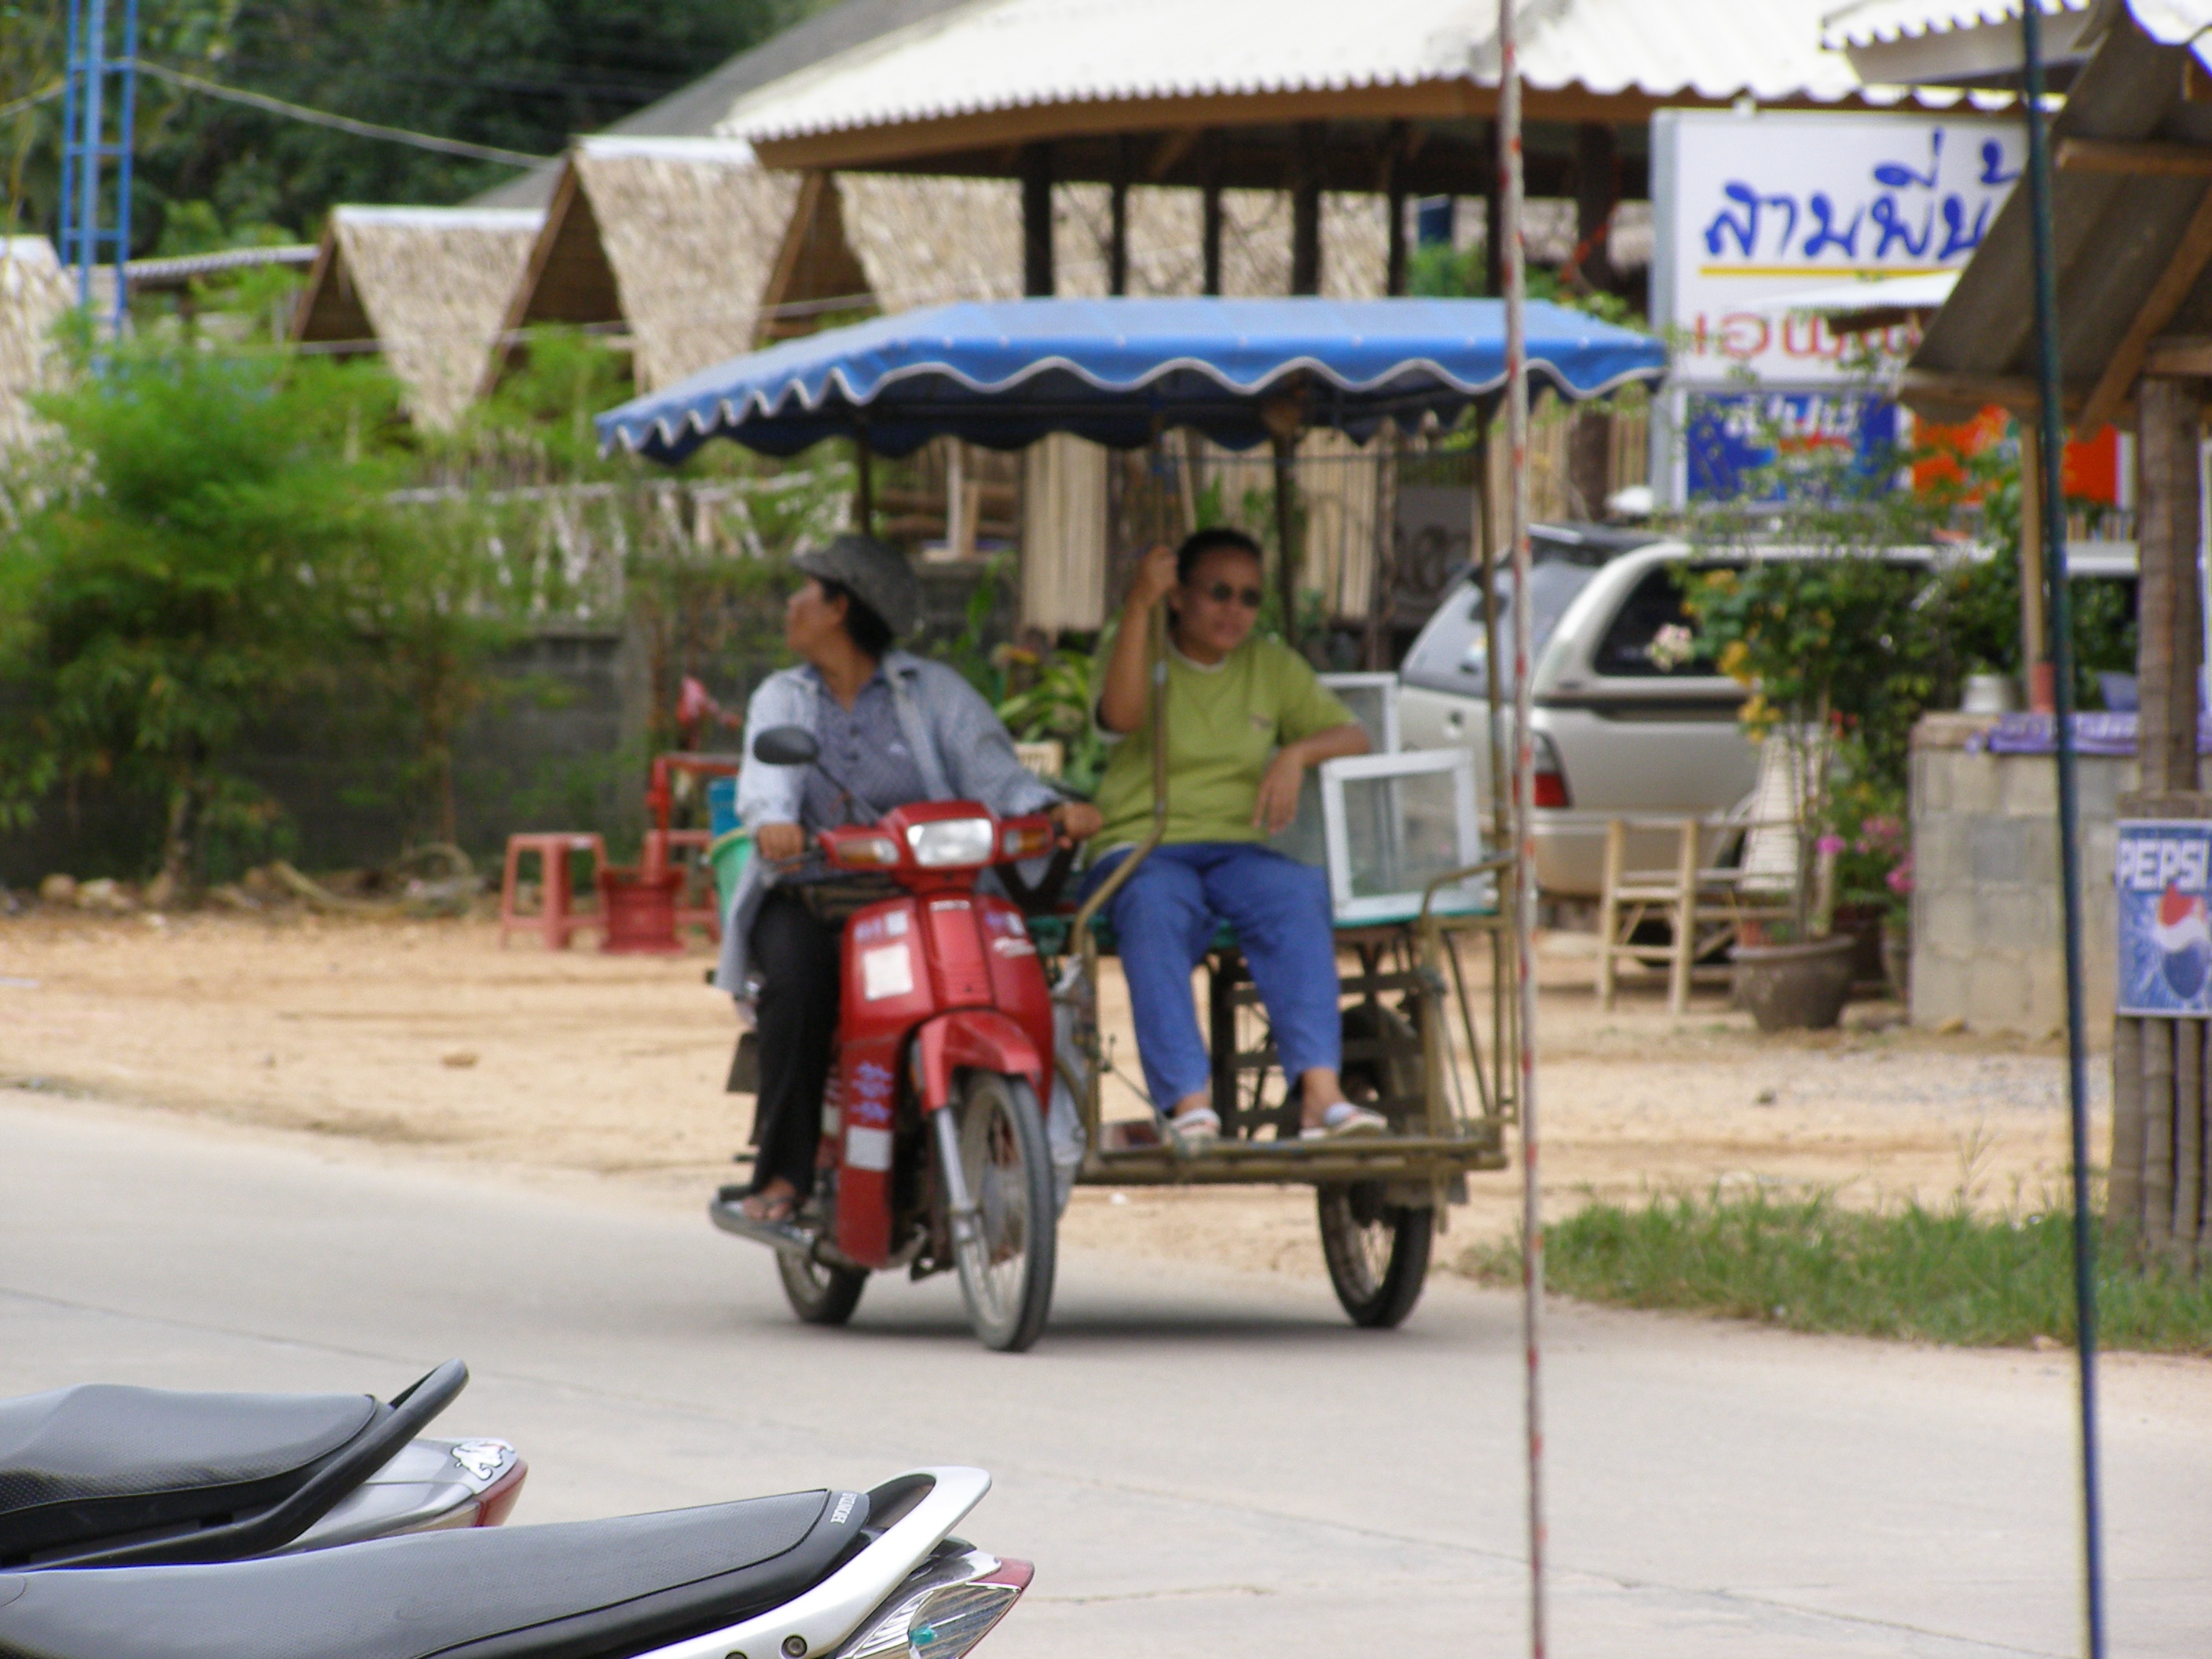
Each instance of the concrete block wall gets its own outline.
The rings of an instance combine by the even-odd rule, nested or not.
[[[1946,714],[1925,716],[1914,732],[1910,786],[1915,885],[1911,902],[1911,1014],[1915,1025],[1935,1027],[1959,1019],[1970,1030],[2044,1036],[2063,1029],[2064,1010],[2055,763],[2050,755],[1997,756],[1968,746],[1996,722],[1986,717]],[[2087,1029],[2109,1030],[2115,1000],[2116,929],[2112,885],[2118,796],[2137,786],[2135,759],[2084,756],[2078,762],[2084,908],[2083,963]]]

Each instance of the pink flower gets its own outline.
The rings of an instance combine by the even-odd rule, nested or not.
[[[1821,835],[1816,843],[1817,851],[1825,855],[1838,855],[1844,850],[1845,844],[1842,837],[1832,833]]]
[[[1886,881],[1892,890],[1899,895],[1908,895],[1914,888],[1911,858],[1909,854],[1887,873]]]

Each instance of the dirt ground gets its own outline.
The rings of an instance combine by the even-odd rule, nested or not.
[[[44,909],[0,921],[0,1085],[319,1137],[368,1154],[474,1162],[514,1176],[595,1180],[657,1205],[701,1206],[747,1137],[750,1099],[723,1091],[736,1024],[729,1001],[703,985],[704,948],[672,958],[604,957],[588,945],[557,953],[520,936],[503,949],[486,921],[364,922],[301,914],[95,916]],[[1610,1014],[1595,1006],[1586,939],[1565,933],[1542,942],[1540,1096],[1547,1212],[1555,1218],[1586,1198],[1719,1182],[1834,1187],[1849,1203],[1949,1199],[1963,1188],[1985,1207],[2063,1201],[2065,1156],[2063,1059],[2054,1047],[1908,1032],[1894,1004],[1855,1004],[1840,1033],[1765,1038],[1715,995],[1675,1020],[1655,988],[1631,991]],[[1310,1273],[1321,1272],[1310,1194],[1297,1189],[1079,1190],[1065,1226],[1071,1241],[1128,1253]],[[1467,1240],[1509,1233],[1518,1212],[1515,1175],[1476,1176],[1470,1207],[1453,1212],[1448,1255]],[[1134,1072],[1134,1050],[1117,983],[1103,1009],[1121,1066]],[[1109,1087],[1110,1115],[1141,1112],[1133,1095]],[[2097,1067],[2101,1152],[2105,1079]]]

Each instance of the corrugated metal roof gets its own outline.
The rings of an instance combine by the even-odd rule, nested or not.
[[[2052,180],[2061,362],[2071,414],[2099,381],[2167,269],[2208,190],[2203,177],[2062,168]],[[1917,409],[1948,417],[1997,399],[2022,403],[2033,395],[2033,318],[2028,192],[2013,191],[1906,366],[1903,394]],[[2169,44],[2124,22],[2104,33],[2051,127],[2054,147],[2078,138],[2127,143],[2158,140],[2212,149],[2212,106],[2185,98],[2186,32]],[[2212,333],[2212,273],[2204,273],[2160,327],[2177,334]]]
[[[1824,39],[1832,49],[1884,43],[2017,21],[2025,8],[2021,0],[1863,0],[1831,12],[1824,20]],[[2095,0],[2045,0],[2040,9],[2045,15],[2089,10]]]
[[[1317,0],[981,0],[878,38],[759,89],[737,104],[715,131],[758,141],[1047,105],[1409,86],[1440,82],[1497,83],[1496,0],[1394,0],[1381,8]],[[1533,88],[1717,100],[1896,101],[1910,94],[1865,88],[1844,57],[1821,46],[1821,19],[1830,0],[1564,0],[1527,14],[1521,50],[1524,82]]]

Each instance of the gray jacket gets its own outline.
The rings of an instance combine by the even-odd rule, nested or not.
[[[893,693],[900,722],[931,799],[975,799],[1004,817],[1040,811],[1060,799],[1050,787],[1021,766],[1006,729],[987,702],[955,669],[894,649],[884,655],[880,665]],[[750,759],[753,740],[766,728],[793,725],[813,730],[821,678],[812,667],[803,665],[772,675],[756,690],[748,704],[743,751],[748,757],[738,781],[737,808],[743,824],[756,830],[763,823],[800,822],[805,768],[770,766]],[[773,873],[757,858],[750,862],[733,895],[725,922],[715,986],[731,994],[750,1018],[748,935]]]

